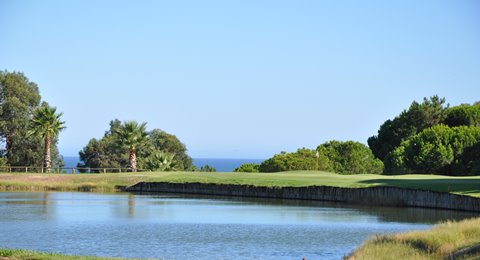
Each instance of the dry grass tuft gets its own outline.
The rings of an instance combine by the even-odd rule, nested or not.
[[[359,260],[362,259],[447,259],[454,255],[459,259],[475,259],[480,256],[480,218],[476,218],[457,222],[450,221],[437,225],[430,230],[424,231],[415,231],[391,235],[382,235],[372,238],[345,259]],[[479,250],[467,250],[467,253],[457,254],[461,249],[474,249],[479,247]]]

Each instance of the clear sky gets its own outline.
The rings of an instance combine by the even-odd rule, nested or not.
[[[60,134],[59,149],[64,156],[77,155],[92,137],[101,138],[111,119],[147,121],[150,129],[159,128],[175,135],[186,144],[191,157],[241,158],[267,158],[282,150],[293,151],[301,147],[313,148],[328,140],[355,140],[365,143],[368,137],[376,133],[380,124],[409,106],[412,101],[436,94],[447,99],[451,105],[480,101],[480,1],[473,0],[337,1],[284,1],[280,0],[204,1],[42,1],[0,0],[0,69],[23,72],[40,87],[42,98],[62,111],[68,128]]]

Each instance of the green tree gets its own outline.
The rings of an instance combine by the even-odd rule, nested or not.
[[[464,104],[447,109],[446,113],[446,117],[444,121],[445,124],[451,127],[460,126],[480,126],[480,104],[477,104],[472,105]]]
[[[104,136],[99,140],[92,138],[84,148],[79,152],[80,162],[76,167],[83,168],[88,168],[92,169],[99,168],[125,168],[129,166],[128,157],[128,148],[116,144],[116,139],[114,135],[115,130],[120,128],[121,124],[122,124],[120,120],[116,119],[111,121],[109,130],[105,132]],[[94,172],[98,172],[98,170],[93,170]]]
[[[381,174],[383,170],[383,165],[382,161],[374,157],[373,153],[368,147],[361,143],[353,141],[348,141],[342,142],[333,140],[320,145],[316,148],[319,153],[328,159],[332,166],[334,172],[342,174]]]
[[[480,141],[473,145],[464,149],[463,153],[459,156],[458,163],[454,166],[454,170],[453,175],[480,175]]]
[[[405,161],[405,142],[409,142],[406,140],[398,147],[396,148],[387,155],[384,160],[384,173],[389,174],[405,174],[412,173],[412,171],[411,170],[407,168]]]
[[[443,122],[446,116],[446,110],[449,104],[445,105],[445,99],[435,95],[427,99],[425,97],[422,103],[412,102],[408,110],[402,111],[400,115],[391,120],[387,120],[381,125],[377,135],[373,136],[368,139],[368,144],[374,155],[383,161],[388,154],[401,144],[401,142],[425,129],[439,124]]]
[[[255,163],[244,163],[239,167],[234,170],[234,172],[245,172],[252,173],[259,172],[259,169],[260,165]]]
[[[402,144],[389,154],[389,163],[386,163],[386,173],[398,173],[411,172],[429,174],[464,175],[474,174],[476,171],[476,164],[478,160],[477,146],[480,142],[480,127],[470,127],[466,126],[454,127],[450,127],[443,125],[437,125],[426,129],[402,142]]]
[[[51,152],[52,142],[54,142],[59,133],[66,128],[65,126],[65,122],[61,120],[63,113],[57,113],[55,107],[51,107],[47,104],[43,104],[42,106],[35,110],[34,115],[31,121],[30,125],[31,129],[27,133],[28,136],[39,136],[43,139],[44,143],[44,166],[49,172],[52,166]]]
[[[137,172],[137,150],[142,147],[148,144],[148,134],[146,130],[146,122],[139,124],[135,121],[127,121],[122,124],[118,128],[114,129],[115,140],[118,145],[121,146],[127,147],[129,151],[129,166],[133,172]]]
[[[141,147],[136,148],[137,169],[141,169],[153,171],[158,170],[172,171],[179,170],[192,170],[192,159],[188,156],[186,146],[174,136],[158,129],[147,132],[147,138]],[[94,138],[79,152],[81,162],[77,167],[86,168],[121,168],[130,167],[129,157],[130,153],[130,148],[123,143],[118,141],[119,139],[118,133],[120,132],[123,126],[120,120],[116,119],[111,121],[109,130],[105,132],[104,136],[98,140]],[[165,158],[169,162],[171,157],[171,161],[166,165]]]
[[[17,72],[0,71],[0,135],[5,145],[5,149],[1,153],[8,158],[7,160],[10,165],[34,165],[41,162],[42,151],[37,149],[40,139],[27,141],[25,137],[27,133],[29,122],[33,112],[40,102],[40,95],[37,85],[29,80],[23,73]]]
[[[164,131],[158,129],[154,129],[149,133],[149,137],[153,151],[150,151],[150,153],[158,152],[162,152],[172,154],[173,158],[172,162],[175,166],[175,170],[190,170],[192,167],[192,159],[187,153],[187,149],[185,145],[174,135],[168,133]]]

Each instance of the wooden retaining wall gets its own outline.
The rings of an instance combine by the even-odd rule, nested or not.
[[[289,187],[260,187],[249,185],[216,184],[196,183],[178,183],[156,182],[141,182],[132,186],[126,188],[126,191],[131,192],[175,193],[250,197],[285,199],[308,200],[344,202],[365,205],[392,206],[399,206],[420,207],[445,209],[480,212],[480,198],[437,192],[402,188],[381,186],[364,188],[345,188],[325,186]]]

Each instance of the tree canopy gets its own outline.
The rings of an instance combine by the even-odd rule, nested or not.
[[[40,106],[41,98],[38,87],[35,83],[30,81],[22,72],[16,72],[0,71],[0,136],[2,143],[2,147],[0,153],[1,156],[6,158],[7,163],[12,166],[41,166],[44,162],[44,145],[41,136],[34,136],[26,137],[30,127],[30,121],[33,116],[35,110]],[[53,137],[51,148],[51,160],[57,165],[63,164],[63,158],[58,154],[57,143],[58,139]]]
[[[464,104],[447,109],[446,113],[446,117],[444,121],[445,124],[451,127],[460,126],[480,126],[480,102],[472,105]]]
[[[259,172],[274,172],[298,170],[309,170],[328,171],[343,174],[365,174],[367,173],[378,174],[382,173],[383,167],[383,162],[375,158],[370,149],[365,145],[358,142],[350,141],[343,142],[334,140],[325,143],[318,146],[316,150],[312,150],[305,148],[299,149],[295,152],[290,153],[284,152],[275,155],[271,158],[264,161],[259,167]]]
[[[445,118],[448,105],[445,105],[445,98],[440,98],[436,95],[429,98],[424,98],[423,102],[420,103],[413,101],[408,110],[404,110],[396,117],[392,120],[387,120],[381,125],[377,135],[373,136],[368,139],[368,144],[374,155],[378,158],[382,160],[404,140],[409,137],[412,136],[426,128],[442,123]]]
[[[139,124],[135,121],[126,121],[113,130],[114,139],[117,145],[121,147],[122,146],[128,150],[129,156],[129,168],[133,171],[137,171],[137,150],[147,146],[149,141],[148,136],[146,129],[146,122]]]
[[[135,146],[137,158],[137,169],[156,171],[157,170],[161,171],[176,170],[192,170],[192,159],[188,156],[186,147],[178,138],[159,129],[154,129],[150,132],[145,129],[146,139],[142,141],[140,146]],[[110,122],[110,129],[106,131],[103,137],[98,140],[94,138],[79,152],[81,162],[78,166],[84,168],[126,168],[130,166],[130,148],[132,147],[129,142],[122,142],[125,137],[118,137],[121,132],[122,124],[121,120],[115,119]]]
[[[369,138],[368,143],[376,157],[381,159],[385,165],[385,173],[391,174],[418,173],[464,174],[474,174],[476,168],[474,159],[470,152],[478,141],[475,137],[475,127],[480,126],[480,106],[478,102],[472,105],[466,104],[450,107],[445,104],[445,99],[434,96],[429,99],[425,98],[421,104],[414,101],[408,110],[405,110],[392,120],[387,120],[381,125],[377,135]]]
[[[386,172],[393,173],[422,173],[426,174],[430,173],[452,175],[472,175],[480,173],[478,167],[480,160],[480,156],[477,152],[480,145],[480,127],[469,126],[449,127],[445,125],[438,125],[426,129],[419,133],[407,139],[388,156],[385,162],[386,168]]]
[[[245,172],[252,173],[259,172],[260,165],[255,163],[245,163],[243,164],[235,169],[234,168],[234,172]]]
[[[334,172],[342,174],[381,174],[383,171],[383,162],[375,157],[370,149],[365,145],[361,143],[353,141],[337,141],[333,141],[327,142],[317,147],[317,151],[322,155],[327,158],[330,166],[329,166]]]
[[[65,130],[65,122],[61,121],[61,117],[64,113],[57,113],[55,107],[51,107],[46,103],[41,106],[35,110],[34,115],[31,122],[30,130],[27,132],[28,136],[37,136],[41,137],[44,141],[44,165],[47,169],[49,171],[51,167],[51,149],[52,143],[58,135],[60,131]]]
[[[328,160],[322,155],[321,157],[315,150],[311,150],[307,148],[302,148],[294,152],[288,153],[283,151],[279,154],[277,154],[261,163],[259,167],[259,172],[279,172],[283,171],[304,170],[329,170],[330,166]]]

